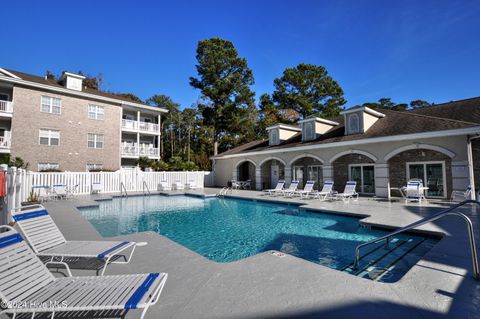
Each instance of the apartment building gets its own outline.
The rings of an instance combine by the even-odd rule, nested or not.
[[[0,153],[8,154],[12,157],[19,157],[29,164],[29,169],[35,171],[54,169],[65,171],[106,170],[117,170],[122,166],[132,166],[141,155],[157,160],[161,159],[159,150],[161,114],[168,111],[164,109],[134,102],[126,98],[85,87],[83,83],[84,77],[75,73],[64,72],[58,81],[25,73],[0,68]]]

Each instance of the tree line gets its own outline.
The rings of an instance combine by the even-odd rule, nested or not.
[[[285,69],[281,75],[273,80],[274,88],[273,92],[260,95],[257,103],[252,88],[254,76],[245,58],[240,57],[232,42],[221,38],[212,38],[199,41],[196,52],[196,75],[189,78],[189,84],[200,92],[197,102],[189,107],[183,107],[166,94],[156,94],[144,101],[132,93],[111,93],[131,100],[167,109],[168,113],[162,114],[160,152],[162,160],[156,162],[143,158],[139,159],[138,164],[141,168],[151,167],[157,170],[180,169],[211,169],[211,156],[242,144],[267,137],[265,128],[276,123],[296,124],[300,120],[313,115],[325,118],[337,116],[346,104],[343,89],[323,66],[303,63]],[[382,98],[375,102],[367,102],[362,105],[371,108],[401,111],[421,107],[427,107],[433,104],[423,100],[416,100],[409,103],[395,103],[389,98]],[[84,84],[92,89],[101,90],[103,75],[92,76],[79,72],[86,77]],[[46,75],[52,77],[51,71]]]

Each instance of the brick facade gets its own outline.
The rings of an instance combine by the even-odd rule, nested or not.
[[[372,159],[366,156],[359,154],[349,154],[341,157],[337,159],[333,162],[334,189],[340,192],[343,192],[346,183],[349,179],[349,164],[366,164],[375,163]]]
[[[447,191],[447,198],[449,198],[453,187],[452,184],[452,169],[450,157],[442,153],[431,150],[421,149],[411,150],[405,151],[393,157],[388,161],[389,169],[389,178],[391,187],[400,187],[405,186],[407,179],[407,171],[406,162],[411,162],[445,161]]]
[[[120,168],[120,130],[122,108],[120,106],[91,100],[25,88],[16,86],[13,91],[15,110],[12,120],[12,142],[11,153],[13,157],[17,156],[29,163],[29,170],[37,171],[38,163],[59,163],[61,171],[86,171],[86,164],[103,164],[103,169],[116,170]],[[40,112],[42,95],[53,97],[61,98],[61,115]],[[60,142],[58,146],[39,145],[39,129],[54,129],[60,131]],[[87,133],[104,134],[104,149],[93,149],[87,147]],[[105,120],[88,119],[88,104],[103,106],[105,111]]]

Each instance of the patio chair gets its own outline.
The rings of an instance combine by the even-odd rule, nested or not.
[[[281,195],[286,196],[292,196],[297,189],[298,187],[299,181],[297,180],[293,180],[290,184],[288,188],[287,189],[283,189],[280,193]]]
[[[16,208],[12,214],[13,219],[16,223],[27,241],[38,256],[50,258],[50,262],[56,261],[64,264],[69,272],[68,260],[83,258],[98,259],[104,263],[100,275],[103,276],[108,265],[113,263],[118,264],[125,264],[129,263],[137,246],[142,246],[146,244],[127,241],[67,241],[45,208],[41,205],[37,204]],[[128,256],[125,254],[129,252]]]
[[[53,196],[58,199],[66,199],[68,194],[67,193],[67,189],[66,185],[60,184],[56,184],[58,185],[53,185],[52,189],[53,193]]]
[[[324,183],[321,191],[315,191],[310,193],[310,196],[314,197],[312,198],[317,198],[321,200],[325,200],[333,195],[333,188],[334,182],[332,181],[325,181]]]
[[[305,196],[308,198],[308,197],[313,191],[313,187],[315,183],[315,181],[311,180],[306,181],[306,182],[303,190],[297,190],[294,192],[293,193],[294,197],[295,195],[299,195],[302,199],[304,195]]]
[[[101,192],[102,188],[101,183],[99,182],[92,182],[91,187],[91,193],[93,194],[97,194]]]
[[[100,277],[93,276],[77,277],[65,277],[55,278],[48,269],[26,244],[21,236],[10,226],[0,226],[0,229],[7,231],[0,233],[0,282],[0,296],[3,306],[0,310],[0,317],[12,315],[14,319],[17,314],[31,314],[31,318],[40,313],[51,313],[51,319],[56,313],[97,311],[102,312],[115,310],[126,311],[133,309],[143,309],[141,316],[143,319],[150,306],[156,304],[167,280],[168,275],[164,273],[136,274],[108,276]],[[54,265],[57,262],[49,262]]]
[[[407,185],[405,189],[405,204],[409,201],[418,201],[420,204],[422,200],[426,200],[424,193],[424,189],[423,184],[421,180],[411,180],[407,182]]]
[[[161,191],[170,191],[172,190],[172,186],[166,181],[165,180],[161,181],[160,182],[158,185],[158,190]]]
[[[32,191],[38,195],[38,198],[40,202],[42,202],[50,200],[54,198],[52,193],[51,192],[49,187],[47,186],[40,186],[36,185],[38,186],[32,186]]]
[[[451,199],[452,201],[456,199],[456,198],[460,198],[461,201],[465,200],[470,199],[471,195],[471,186],[468,186],[466,190],[464,191],[453,190],[451,194]]]
[[[334,194],[335,198],[337,199],[341,199],[345,202],[349,202],[351,198],[357,201],[359,196],[357,192],[356,191],[356,182],[354,181],[347,181],[343,193],[338,193]]]
[[[284,187],[285,183],[285,181],[283,180],[279,180],[277,183],[276,187],[272,189],[268,189],[264,190],[263,191],[269,195],[273,195],[277,193],[282,191]]]
[[[185,188],[184,184],[179,180],[178,181],[177,179],[173,185],[174,189],[177,190],[184,190]]]
[[[187,183],[187,188],[190,189],[197,189],[199,188],[196,183],[195,180],[189,180]]]

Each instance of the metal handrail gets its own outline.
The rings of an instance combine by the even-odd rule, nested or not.
[[[142,184],[143,188],[143,194],[146,195],[145,191],[145,187],[147,189],[148,195],[151,195],[150,191],[146,182],[144,180],[143,182],[143,186]]]
[[[466,204],[474,203],[475,204],[480,205],[480,202],[473,200],[466,200],[460,203],[426,218],[408,225],[388,234],[365,243],[358,245],[355,250],[355,257],[353,267],[357,269],[360,259],[360,249],[366,246],[385,240],[387,246],[391,237],[433,221],[448,215],[453,215],[458,216],[463,218],[467,225],[468,230],[471,253],[472,257],[474,278],[477,280],[480,280],[479,267],[476,246],[473,225],[469,217],[462,213],[452,211]]]
[[[122,189],[125,193],[125,197],[128,197],[127,191],[125,186],[123,182],[121,182],[121,194],[119,195],[123,196],[122,193],[123,195]]]

